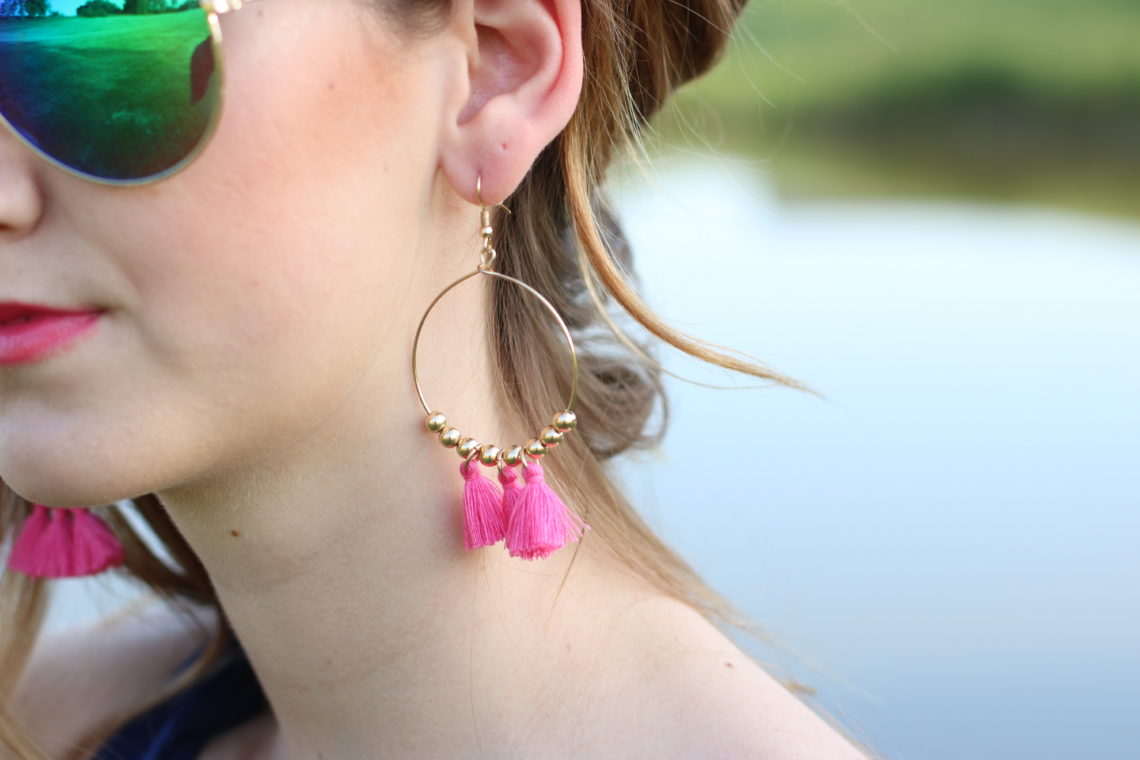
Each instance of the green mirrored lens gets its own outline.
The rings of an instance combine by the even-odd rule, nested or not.
[[[195,0],[0,0],[0,116],[35,149],[62,165],[96,179],[129,182],[155,178],[176,169],[191,158],[212,129],[218,110],[220,74],[207,15]]]

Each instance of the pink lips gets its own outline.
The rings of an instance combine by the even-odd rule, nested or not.
[[[64,311],[22,303],[5,302],[0,305],[0,365],[20,364],[44,358],[72,345],[77,337],[92,330],[102,313],[98,311]]]

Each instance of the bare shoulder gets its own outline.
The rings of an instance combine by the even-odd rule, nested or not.
[[[646,713],[638,721],[653,728],[654,737],[643,737],[642,749],[649,743],[665,751],[655,757],[698,757],[717,760],[869,760],[864,753],[740,649],[709,621],[685,603],[662,598],[642,607],[633,620],[622,626],[647,655],[632,670],[637,679],[628,689],[639,692]]]
[[[9,706],[15,716],[31,730],[33,735],[53,756],[96,723],[135,704],[139,698],[159,688],[172,670],[211,635],[216,615],[207,608],[192,607],[190,618],[149,597],[95,623],[42,636],[33,649],[28,665],[12,693]]]

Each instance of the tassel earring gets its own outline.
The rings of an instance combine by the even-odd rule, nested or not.
[[[576,427],[577,419],[572,410],[578,383],[578,365],[572,337],[566,324],[552,304],[530,285],[492,269],[497,255],[492,245],[493,231],[490,212],[482,201],[480,175],[475,185],[481,208],[481,234],[483,241],[480,263],[475,270],[457,279],[441,291],[425,310],[415,333],[411,358],[413,382],[426,415],[425,426],[445,447],[454,449],[463,460],[459,469],[463,479],[464,546],[467,550],[492,545],[503,539],[510,555],[530,560],[546,557],[569,542],[577,541],[589,526],[570,510],[545,481],[539,459],[564,440],[564,435]],[[480,274],[510,282],[538,298],[558,322],[571,352],[573,379],[569,399],[564,409],[555,414],[551,424],[524,445],[513,445],[504,449],[492,444],[483,444],[448,425],[447,417],[429,406],[420,387],[417,365],[417,348],[422,328],[433,307],[457,285]],[[501,489],[479,471],[479,464],[497,468]],[[522,477],[516,472],[521,465]]]
[[[465,535],[465,546],[467,550],[492,545],[503,539],[506,531],[504,516],[503,495],[488,478],[478,472],[478,466],[471,459],[467,459],[460,465],[460,471],[465,480],[464,493]]]
[[[564,505],[552,489],[544,481],[543,470],[538,460],[522,467],[526,485],[520,489],[515,506],[510,515],[506,537],[506,541],[510,554],[528,559],[544,558],[568,542],[576,541],[588,526]]]
[[[33,577],[61,578],[95,575],[122,564],[125,558],[123,547],[109,527],[90,510],[82,508],[53,508],[40,504],[33,504],[34,511],[24,524],[12,547],[7,563],[9,568]]]

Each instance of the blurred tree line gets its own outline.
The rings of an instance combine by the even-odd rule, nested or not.
[[[50,10],[49,0],[0,0],[0,16],[7,17],[25,17],[32,18],[43,17],[49,14]]]
[[[181,11],[199,7],[199,0],[124,0],[121,8],[109,0],[90,0],[77,8],[76,15],[90,17],[117,14],[128,14],[139,15]]]
[[[675,107],[657,125],[669,140],[690,143],[710,134],[715,146],[745,151],[768,159],[787,193],[846,195],[964,195],[1017,200],[1041,200],[1140,216],[1140,0],[956,0],[751,0],[724,61],[707,76],[680,92]]]

